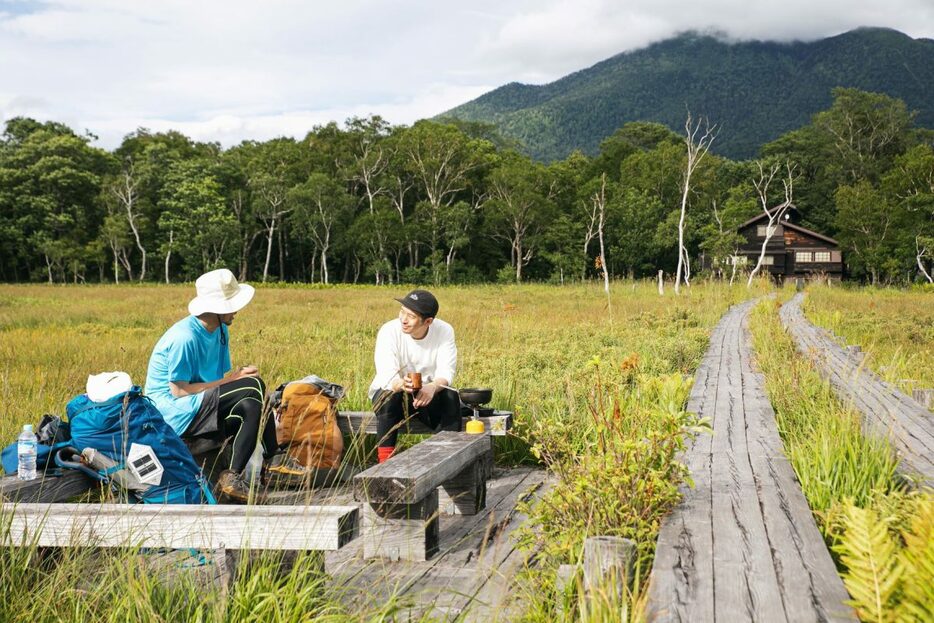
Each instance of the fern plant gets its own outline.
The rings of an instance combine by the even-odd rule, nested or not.
[[[918,501],[910,531],[903,532],[905,547],[901,556],[904,569],[902,592],[902,599],[899,609],[899,621],[934,622],[934,498],[926,496]]]
[[[851,602],[862,622],[885,623],[898,620],[895,605],[898,601],[898,591],[904,571],[904,567],[898,556],[898,544],[889,532],[887,519],[880,517],[871,509],[865,509],[849,504],[845,512],[847,528],[835,548],[847,569],[842,578],[852,598]]]

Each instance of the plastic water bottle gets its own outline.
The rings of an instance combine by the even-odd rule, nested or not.
[[[38,441],[31,424],[26,424],[18,438],[17,451],[18,449],[18,478],[21,480],[34,480],[37,476],[36,466]]]

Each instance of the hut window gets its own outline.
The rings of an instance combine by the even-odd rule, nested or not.
[[[831,262],[831,253],[828,251],[818,251],[814,253],[814,262]]]
[[[776,226],[759,225],[757,228],[757,236],[762,237],[771,236],[775,234],[776,230]]]
[[[763,257],[762,264],[766,266],[770,266],[774,265],[775,256],[767,255]]]
[[[799,263],[810,263],[812,260],[812,256],[811,252],[807,252],[797,251],[795,254],[795,261]]]

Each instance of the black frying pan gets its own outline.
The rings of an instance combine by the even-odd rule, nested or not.
[[[464,388],[457,390],[461,400],[464,404],[472,406],[477,406],[489,403],[491,401],[493,390],[490,388]]]

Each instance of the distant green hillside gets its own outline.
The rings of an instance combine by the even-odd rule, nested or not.
[[[918,111],[916,124],[934,129],[934,40],[911,38],[895,30],[864,28],[815,42],[782,44],[770,42],[725,43],[713,37],[688,34],[616,56],[547,85],[537,86],[510,83],[439,116],[494,123],[506,137],[521,141],[531,155],[543,160],[561,159],[577,147],[593,155],[602,140],[630,120],[658,121],[681,132],[688,107],[694,115],[705,115],[723,127],[715,143],[715,151],[734,158],[753,157],[762,144],[809,122],[811,115],[830,106],[832,87],[843,86],[884,93],[904,100],[910,109]]]

